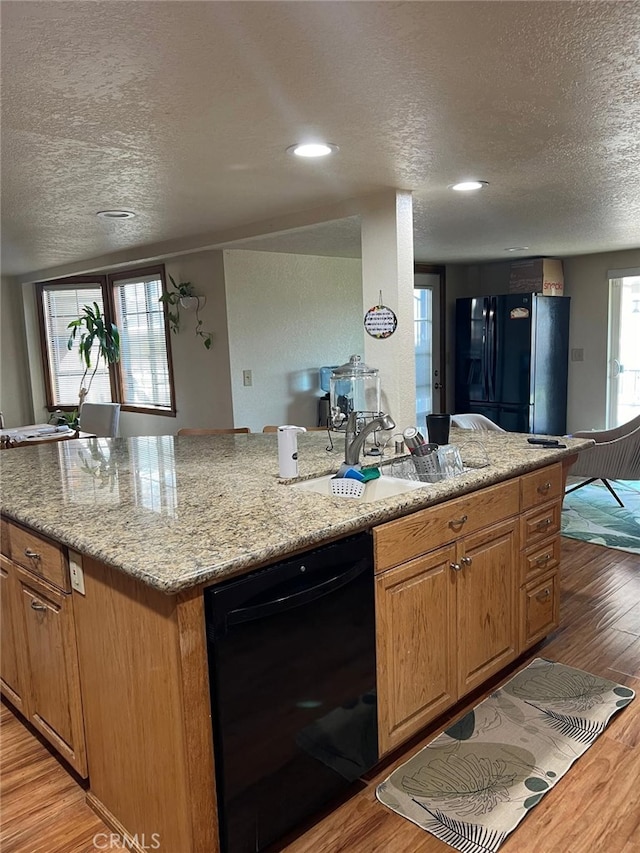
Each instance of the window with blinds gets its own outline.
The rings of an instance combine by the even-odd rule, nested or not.
[[[67,346],[70,335],[68,324],[78,316],[84,305],[96,303],[104,314],[104,304],[102,286],[99,281],[95,283],[80,284],[74,287],[44,286],[42,290],[42,306],[44,318],[44,329],[51,387],[51,405],[78,407],[80,385],[85,369],[85,363],[81,360],[77,339],[70,351]],[[108,366],[101,360],[95,373],[87,400],[91,402],[111,402],[111,386]],[[94,361],[88,376],[92,373],[96,365]]]
[[[172,408],[172,397],[166,338],[164,305],[158,301],[163,292],[162,279],[158,273],[136,277],[112,278],[115,312],[115,322],[119,329],[121,350],[120,373],[122,404],[146,408]]]
[[[159,300],[164,290],[164,268],[160,266],[137,271],[131,270],[112,275],[87,276],[42,283],[38,286],[45,366],[48,408],[74,408],[78,406],[79,391],[85,365],[80,359],[77,341],[69,351],[67,344],[70,334],[68,324],[78,317],[84,305],[97,303],[106,320],[117,325],[120,336],[120,361],[108,366],[100,359],[87,399],[91,402],[120,402],[123,409],[153,412],[159,414],[175,414],[175,403],[165,308]],[[89,376],[93,373],[95,362],[93,358]]]

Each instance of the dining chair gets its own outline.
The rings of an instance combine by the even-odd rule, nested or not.
[[[92,403],[84,402],[80,410],[79,423],[79,431],[92,434],[99,437],[116,437],[118,433],[120,411],[121,405],[118,403]]]
[[[251,432],[250,428],[244,427],[238,428],[180,428],[177,433],[178,436],[189,435],[198,435],[202,436],[206,435],[227,434],[246,434]]]

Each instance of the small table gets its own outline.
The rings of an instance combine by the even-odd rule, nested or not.
[[[95,434],[68,429],[64,430],[47,424],[36,424],[13,428],[0,430],[0,445],[3,449],[55,442],[72,439],[95,438]]]

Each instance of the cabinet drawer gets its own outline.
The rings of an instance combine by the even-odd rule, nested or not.
[[[555,571],[526,585],[521,591],[520,652],[544,637],[559,625],[559,573]]]
[[[521,554],[521,582],[526,583],[536,576],[559,567],[561,545],[559,536],[555,535],[554,537],[527,549]]]
[[[520,536],[521,547],[526,548],[539,543],[560,531],[561,519],[561,501],[557,500],[541,507],[530,510],[522,515],[520,521],[521,525]]]
[[[520,477],[520,504],[522,512],[560,497],[563,492],[562,463],[552,465]]]
[[[375,570],[379,572],[421,555],[459,538],[517,514],[519,498],[519,484],[517,479],[492,486],[477,492],[451,500],[379,526],[373,530],[374,540]]]
[[[57,587],[67,592],[71,591],[68,564],[65,549],[61,546],[33,532],[14,524],[10,524],[10,549],[13,562],[47,580]]]
[[[0,517],[0,552],[6,557],[11,557],[10,548],[10,526],[8,521],[4,517]]]

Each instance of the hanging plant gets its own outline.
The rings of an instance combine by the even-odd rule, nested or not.
[[[195,334],[202,338],[206,349],[211,349],[213,338],[213,333],[204,331],[203,322],[200,316],[200,310],[204,305],[206,299],[195,294],[191,282],[183,282],[177,283],[170,274],[169,277],[173,290],[168,290],[159,297],[159,301],[167,305],[167,314],[171,330],[175,334],[179,333],[181,320],[180,309],[195,311],[196,323]]]

